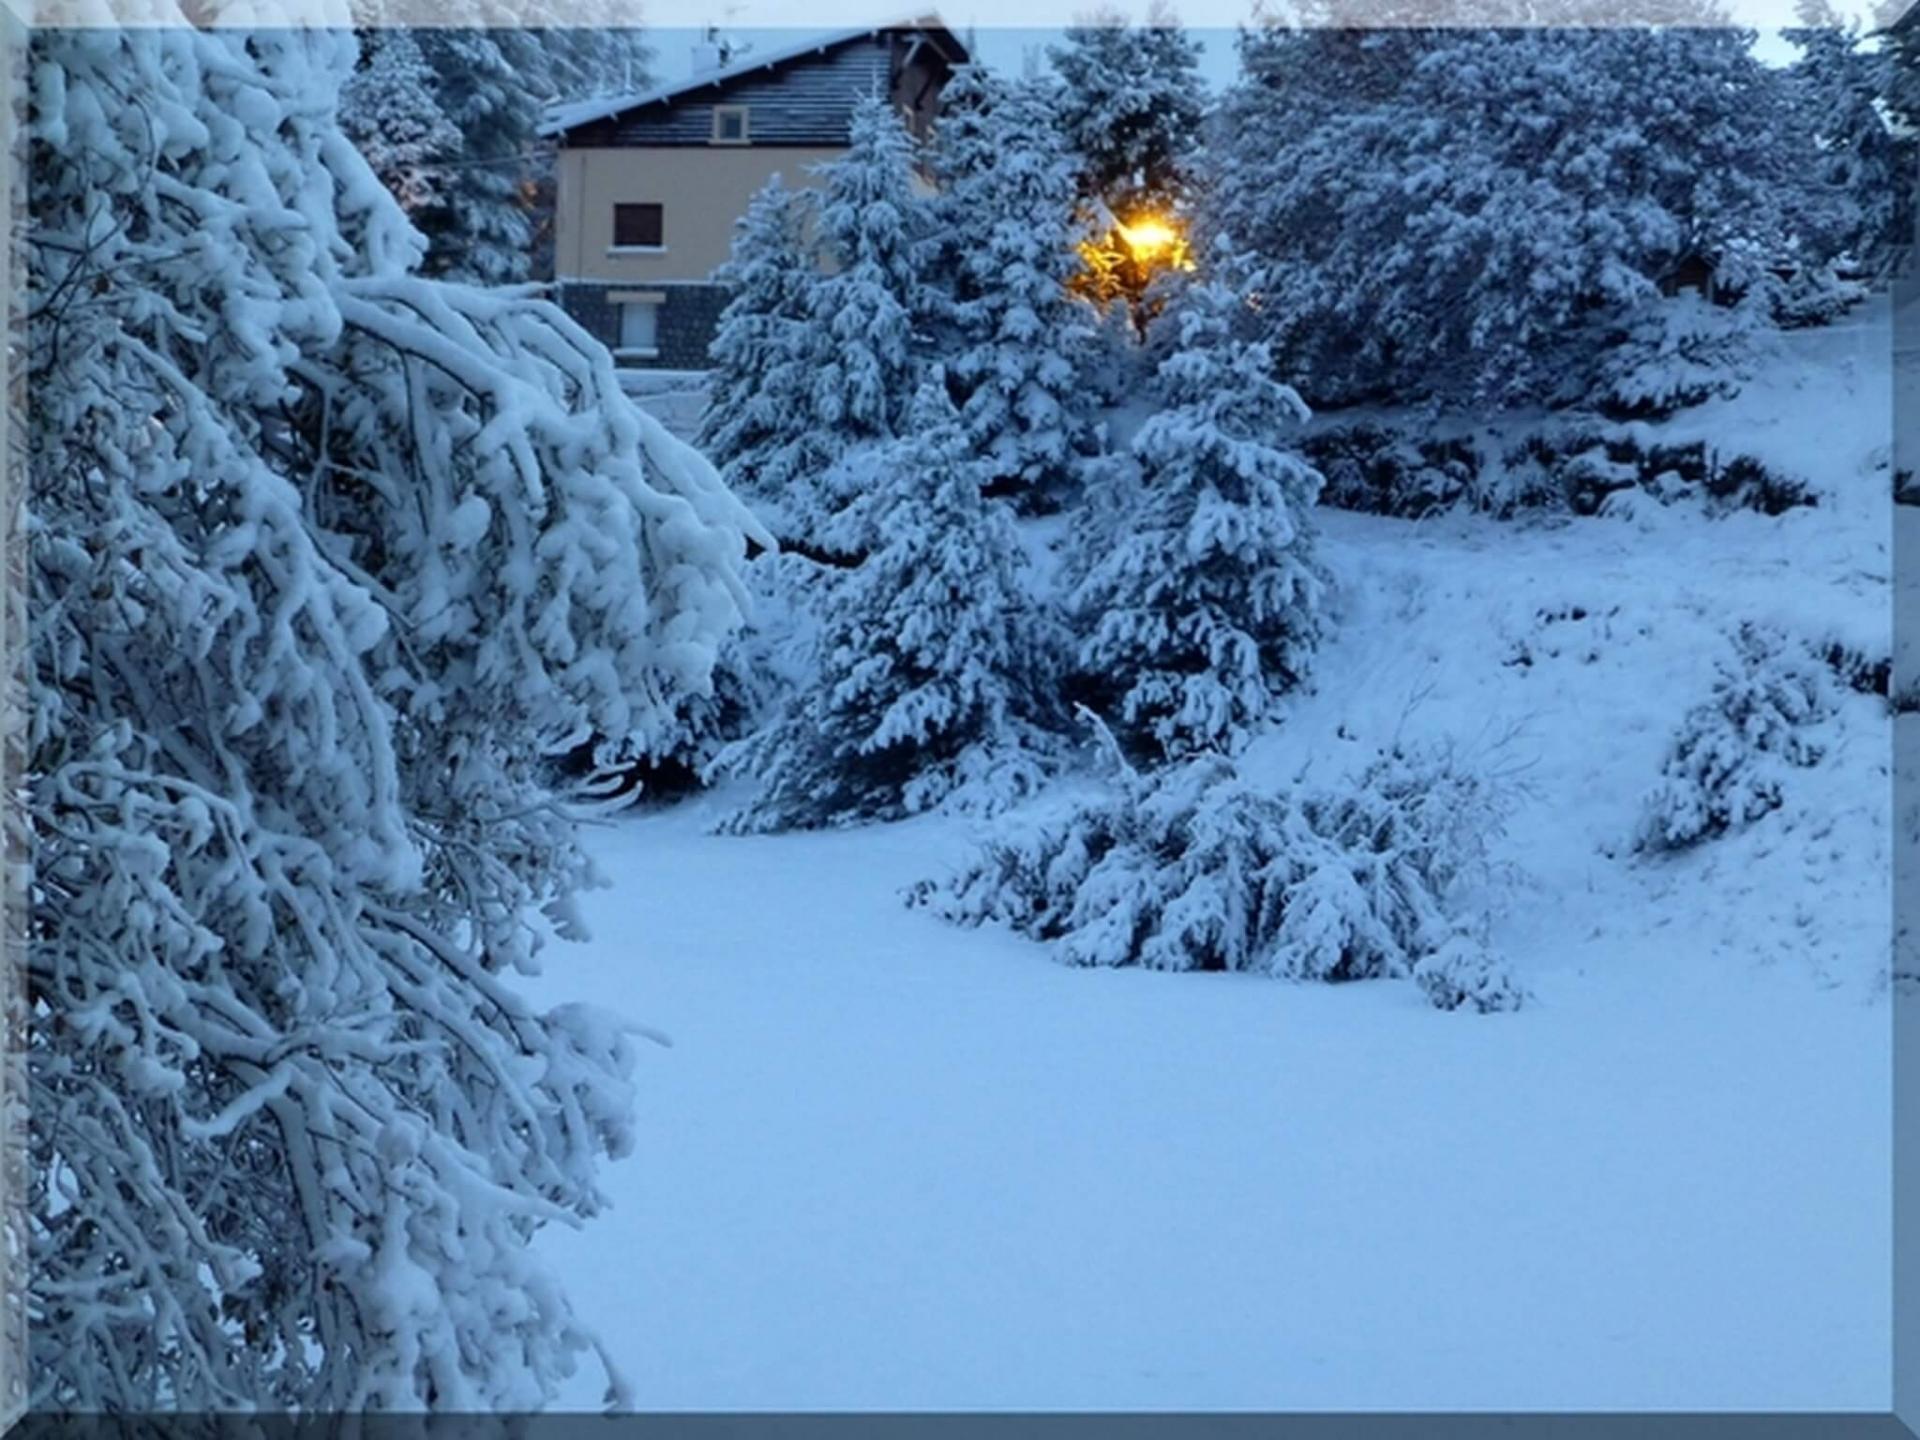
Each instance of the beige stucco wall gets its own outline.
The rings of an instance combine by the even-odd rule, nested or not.
[[[705,280],[730,253],[735,221],[744,214],[751,198],[776,171],[794,188],[813,184],[808,168],[841,152],[828,148],[755,147],[751,145],[559,150],[558,155],[555,230],[556,278],[631,284]],[[611,253],[613,208],[616,203],[661,203],[664,250],[658,253]]]

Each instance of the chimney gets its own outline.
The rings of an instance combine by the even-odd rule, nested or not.
[[[726,62],[729,48],[721,42],[717,27],[705,27],[700,41],[691,47],[691,74],[696,75],[721,68]]]

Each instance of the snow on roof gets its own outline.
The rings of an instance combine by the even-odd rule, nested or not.
[[[637,108],[670,100],[691,91],[724,84],[754,72],[778,67],[809,55],[823,52],[891,30],[926,29],[952,34],[936,15],[930,14],[809,37],[806,41],[772,52],[752,53],[737,62],[636,93],[551,105],[538,133],[543,136],[555,135]]]

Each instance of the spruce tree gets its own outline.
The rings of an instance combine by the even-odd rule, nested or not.
[[[1800,27],[1782,32],[1802,53],[1789,73],[1794,117],[1810,143],[1809,162],[1798,179],[1805,198],[1797,208],[1804,230],[1819,255],[1843,255],[1873,273],[1886,274],[1911,240],[1913,140],[1901,134],[1883,111],[1898,50],[1890,46],[1868,47],[1857,23],[1839,15],[1827,0],[1799,0]]]
[[[1728,290],[1765,285],[1767,268],[1789,246],[1795,170],[1806,157],[1786,120],[1781,77],[1753,56],[1752,33],[1731,28],[1617,28],[1583,30],[1489,29],[1357,38],[1283,30],[1246,39],[1244,78],[1224,104],[1219,167],[1210,222],[1255,250],[1268,340],[1290,379],[1318,403],[1434,397],[1488,402],[1580,399],[1605,348],[1637,325],[1673,279],[1702,262]]]
[[[1039,776],[1033,744],[1041,654],[1023,576],[1024,556],[1005,508],[981,496],[981,470],[937,371],[917,389],[903,437],[859,451],[848,467],[862,487],[850,518],[878,541],[859,567],[836,575],[818,646],[818,676],[772,726],[729,758],[732,768],[750,769],[762,780],[762,794],[734,823],[742,829],[780,829],[901,818],[949,801],[993,808],[1029,791]]]
[[[1071,601],[1082,635],[1076,660],[1082,686],[1132,753],[1147,760],[1176,760],[1204,751],[1232,753],[1268,718],[1276,697],[1301,680],[1320,632],[1324,577],[1315,559],[1312,513],[1322,478],[1286,446],[1286,431],[1307,418],[1297,394],[1274,380],[1267,347],[1238,336],[1248,317],[1246,304],[1223,277],[1233,271],[1225,256],[1214,257],[1215,278],[1190,285],[1160,321],[1172,349],[1157,371],[1157,408],[1129,447],[1132,473],[1083,528],[1081,574]]]
[[[1080,370],[1093,340],[1093,314],[1068,287],[1076,268],[1073,171],[1054,124],[1055,87],[1037,80],[1014,84],[971,77],[961,82],[962,101],[950,133],[945,119],[936,142],[942,263],[929,288],[938,292],[937,312],[945,324],[941,343],[968,436],[985,463],[990,493],[1011,495],[1027,510],[1052,509],[1074,480],[1078,459],[1089,449],[1090,405]]]
[[[361,61],[342,89],[340,105],[342,128],[360,150],[376,174],[409,215],[423,214],[448,203],[447,180],[464,141],[460,130],[439,106],[435,73],[411,33],[401,28],[382,28],[361,33]]]
[[[1060,106],[1061,123],[1071,149],[1079,157],[1081,194],[1087,202],[1102,204],[1123,218],[1139,208],[1161,208],[1178,202],[1185,193],[1205,111],[1205,91],[1198,71],[1199,45],[1181,29],[1171,9],[1155,0],[1145,25],[1131,28],[1119,11],[1103,11],[1067,29],[1064,44],[1050,49],[1048,55],[1063,84]]]
[[[823,191],[819,212],[819,238],[832,269],[809,287],[807,324],[797,343],[802,364],[811,372],[806,425],[797,417],[786,442],[768,455],[760,486],[776,495],[798,544],[854,556],[863,553],[873,537],[839,518],[858,493],[858,481],[835,462],[857,448],[895,437],[915,389],[921,361],[914,325],[923,301],[917,261],[928,209],[914,188],[915,151],[900,117],[881,95],[867,95],[853,106],[847,151],[816,169]]]
[[[777,173],[754,197],[737,227],[730,259],[714,276],[732,291],[712,339],[707,403],[698,438],[699,446],[735,489],[778,507],[779,485],[761,480],[769,454],[812,437],[811,388],[815,378],[811,362],[812,289],[820,280],[819,267],[806,236],[806,215],[812,192],[789,190]]]

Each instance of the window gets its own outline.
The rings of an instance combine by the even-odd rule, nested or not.
[[[663,205],[655,203],[637,203],[614,205],[614,249],[664,249],[663,232]]]
[[[713,116],[712,142],[716,144],[748,144],[748,107],[741,105],[714,106]]]
[[[659,302],[652,300],[624,302],[619,307],[619,336],[618,349],[620,353],[647,356],[657,355],[658,320]]]

